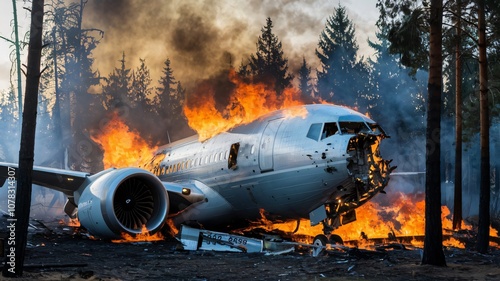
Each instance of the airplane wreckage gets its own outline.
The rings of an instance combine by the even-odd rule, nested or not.
[[[286,221],[308,219],[312,225],[323,224],[323,233],[315,237],[314,244],[323,246],[330,242],[338,242],[339,237],[331,233],[339,226],[356,220],[355,210],[385,189],[393,167],[379,155],[379,142],[387,136],[379,125],[365,115],[344,107],[332,105],[316,104],[292,107],[276,111],[263,116],[248,124],[240,125],[200,142],[196,136],[159,147],[151,160],[139,167],[113,168],[94,174],[82,172],[34,166],[32,183],[63,192],[68,197],[64,210],[72,218],[78,218],[82,226],[95,236],[105,239],[116,239],[125,234],[134,235],[141,234],[144,226],[148,233],[156,233],[166,226],[166,221],[170,219],[177,228],[182,226],[181,239],[186,247],[192,249],[223,244],[231,249],[263,250],[261,242],[223,233],[207,232],[187,226],[197,224],[206,228],[231,225],[259,219],[263,209],[268,220]],[[8,178],[8,169],[16,168],[16,164],[0,163],[0,177]]]

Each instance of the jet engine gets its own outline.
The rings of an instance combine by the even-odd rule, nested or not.
[[[78,217],[81,224],[92,234],[104,239],[113,239],[120,238],[124,232],[131,235],[140,234],[145,226],[149,233],[153,233],[161,229],[168,214],[169,202],[168,194],[162,182],[154,175],[148,171],[137,168],[123,168],[104,171],[89,178],[90,182],[82,192],[78,200]]]

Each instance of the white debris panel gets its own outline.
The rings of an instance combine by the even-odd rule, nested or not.
[[[224,233],[193,228],[183,225],[180,231],[180,240],[183,245],[185,250],[209,250],[218,251],[237,252],[256,253],[264,251],[264,244],[262,240]]]

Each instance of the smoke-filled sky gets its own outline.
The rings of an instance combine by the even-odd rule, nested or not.
[[[104,31],[104,37],[94,52],[95,62],[94,68],[99,70],[102,76],[107,76],[115,67],[119,67],[122,51],[126,54],[127,67],[135,69],[138,65],[140,58],[145,59],[155,82],[159,79],[164,61],[169,57],[176,78],[186,86],[190,86],[199,80],[209,78],[230,63],[236,68],[252,54],[256,52],[256,43],[268,16],[274,23],[274,33],[282,43],[285,55],[289,60],[290,71],[295,72],[301,64],[303,56],[314,69],[318,63],[314,52],[327,19],[339,5],[346,6],[349,18],[354,22],[361,55],[370,56],[374,53],[367,45],[367,39],[375,40],[375,24],[379,15],[374,0],[354,0],[322,1],[312,0],[302,1],[248,0],[244,1],[220,0],[199,1],[191,0],[179,1],[115,0],[89,0],[84,12],[84,28],[97,28]],[[12,44],[0,39],[0,91],[8,88],[11,63],[9,59]],[[11,39],[12,4],[4,2],[0,11],[0,35]],[[21,7],[30,5],[18,0],[18,15],[23,33],[29,28],[29,13]]]

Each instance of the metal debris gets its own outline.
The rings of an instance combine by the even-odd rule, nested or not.
[[[324,251],[327,247],[297,242],[286,241],[278,239],[270,238],[259,239],[225,233],[193,228],[183,225],[180,230],[178,239],[183,245],[184,250],[206,250],[232,252],[257,253],[266,253],[266,255],[279,255],[293,252],[297,246],[312,248],[312,256],[317,256]],[[328,250],[329,249],[344,247],[339,245],[328,245]]]
[[[184,250],[211,250],[216,251],[239,252],[252,253],[263,252],[264,249],[262,240],[224,233],[222,232],[217,232],[193,228],[183,225],[180,231],[180,241],[184,246]]]

